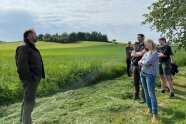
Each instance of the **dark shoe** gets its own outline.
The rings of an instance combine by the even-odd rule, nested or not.
[[[161,90],[161,93],[165,93],[165,90]]]
[[[175,98],[175,97],[174,93],[170,93],[169,95],[169,99]]]
[[[145,96],[143,92],[142,93],[140,97],[140,103],[142,103],[142,104],[146,102]]]
[[[167,88],[167,92],[170,92],[169,88]]]
[[[135,95],[133,98],[133,100],[138,100],[139,98],[139,96]]]

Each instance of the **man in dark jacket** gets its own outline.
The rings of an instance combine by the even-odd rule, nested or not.
[[[131,63],[131,54],[134,49],[131,44],[131,42],[129,41],[127,46],[126,49],[126,57],[127,69],[127,73],[130,78],[131,75],[131,69],[130,71]]]
[[[44,68],[42,59],[40,53],[37,48],[36,48],[34,43],[37,41],[37,37],[35,31],[31,29],[26,31],[25,31],[23,36],[24,38],[24,44],[20,46],[17,47],[16,52],[16,58],[15,56],[16,61],[17,71],[19,75],[20,80],[21,80],[24,92],[23,102],[22,105],[21,112],[21,116],[20,120],[22,124],[30,124],[32,123],[31,114],[34,108],[35,104],[35,97],[38,84],[41,78],[45,78]]]
[[[145,103],[145,97],[143,88],[140,81],[140,76],[141,68],[138,64],[138,62],[142,57],[145,52],[146,52],[145,48],[144,43],[145,36],[142,34],[138,34],[137,37],[138,41],[138,45],[137,43],[136,46],[134,50],[132,51],[131,55],[133,58],[133,67],[134,83],[134,95],[133,100],[135,100],[139,99],[140,86],[141,84],[141,98],[140,103]]]

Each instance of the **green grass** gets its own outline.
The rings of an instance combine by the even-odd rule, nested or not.
[[[111,80],[103,81],[99,83],[78,89],[61,92],[49,97],[41,98],[37,99],[37,104],[32,115],[33,115],[33,121],[38,124],[150,124],[151,115],[146,115],[145,112],[147,108],[145,104],[140,104],[139,101],[135,101],[131,100],[133,92],[132,84],[132,80],[125,75],[121,77]],[[168,94],[160,94],[160,90],[157,86],[156,91],[158,101],[159,115],[159,124],[186,124],[186,90],[185,92],[186,83],[185,85],[186,80],[185,75],[186,67],[182,67],[180,73],[174,79],[174,83],[176,98],[174,99],[168,99]],[[21,103],[17,103],[9,106],[5,106],[0,108],[0,122],[3,124],[18,124],[20,113],[20,109]]]
[[[124,49],[124,45],[122,44],[105,43],[99,42],[81,42],[69,44],[65,44],[42,42],[38,42],[37,45],[42,55],[45,67],[46,75],[46,79],[41,81],[40,85],[37,92],[38,96],[45,96],[53,93],[61,89],[70,89],[74,87],[81,87],[93,83],[97,81],[111,78],[116,77],[120,75],[124,72],[124,55],[125,57]],[[6,43],[0,44],[0,87],[1,91],[0,98],[0,104],[5,104],[14,102],[20,100],[22,97],[22,92],[20,82],[17,75],[14,57],[15,55],[15,50],[17,46],[21,44],[19,41],[14,43]],[[79,83],[83,80],[88,80],[83,84]]]
[[[174,46],[172,47],[174,54],[174,61],[177,65],[181,66],[185,66],[186,64],[186,55],[185,57],[186,52],[183,48],[179,50],[178,50],[176,46]]]
[[[42,55],[44,62],[46,73],[46,79],[41,81],[38,89],[37,96],[45,96],[43,97],[38,97],[36,107],[33,113],[33,120],[39,124],[67,124],[71,123],[82,124],[106,124],[110,123],[117,124],[137,124],[150,123],[150,115],[145,115],[146,105],[141,104],[137,101],[131,100],[133,92],[132,80],[124,75],[111,81],[111,79],[120,76],[125,72],[125,45],[123,44],[104,43],[96,42],[82,42],[71,44],[62,44],[54,43],[38,42],[37,45]],[[16,70],[14,57],[16,48],[21,42],[16,42],[14,43],[1,43],[0,46],[0,102],[1,105],[0,110],[0,123],[5,124],[10,124],[14,123],[17,124],[19,120],[20,108],[22,96],[22,90]],[[168,100],[168,94],[163,95],[159,93],[159,89],[157,86],[157,91],[159,110],[160,119],[158,123],[163,124],[163,123],[170,124],[186,124],[186,77],[186,67],[182,67],[179,74],[174,77],[174,86],[176,95],[176,99]],[[184,50],[182,50],[175,53],[175,62],[181,66],[186,65],[185,61],[186,59]],[[15,103],[10,105],[5,106],[5,104],[9,104],[11,103]]]
[[[46,72],[46,79],[41,81],[41,85],[39,87],[38,92],[38,96],[45,96],[53,93],[61,89],[67,89],[67,87],[70,89],[74,87],[81,87],[95,82],[101,80],[106,79],[110,79],[116,77],[120,75],[124,72],[125,60],[125,45],[121,44],[117,44],[101,42],[94,42],[82,41],[77,43],[63,44],[58,43],[42,42],[38,42],[37,46],[40,50],[43,58]],[[16,70],[14,57],[15,55],[15,51],[16,47],[23,43],[21,42],[14,42],[10,43],[1,43],[0,46],[0,87],[1,91],[0,98],[0,104],[6,104],[14,102],[20,100],[22,97],[22,90],[18,76]],[[185,52],[183,50],[175,52],[175,63],[181,66],[186,65],[186,61]],[[89,80],[84,84],[78,84],[82,80]],[[174,46],[173,49],[177,49]]]
[[[41,49],[46,49],[51,48],[49,49],[56,48],[74,48],[81,47],[92,46],[101,45],[105,45],[108,43],[102,42],[98,42],[82,41],[74,43],[63,44],[57,43],[39,41],[38,43],[37,41],[37,47]],[[5,46],[6,48],[6,50],[15,50],[18,45],[22,44],[22,42],[13,42],[7,43],[9,42],[3,42],[2,44],[1,42],[0,49],[1,50],[5,50]],[[7,47],[8,45],[8,49]]]

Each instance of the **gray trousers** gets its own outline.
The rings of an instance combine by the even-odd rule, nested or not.
[[[32,124],[31,114],[35,106],[35,101],[36,93],[38,85],[38,82],[40,81],[22,81],[23,85],[24,94],[22,104],[21,111],[21,115],[20,120],[21,124]]]

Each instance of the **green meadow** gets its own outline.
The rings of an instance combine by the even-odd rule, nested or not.
[[[67,44],[40,42],[37,43],[37,46],[41,53],[44,62],[46,74],[46,79],[41,81],[38,91],[38,96],[43,96],[52,94],[59,90],[67,90],[73,88],[85,86],[89,84],[89,83],[93,83],[100,80],[107,79],[119,76],[123,74],[124,70],[124,45],[119,44],[96,42],[88,42],[80,42],[71,44]],[[0,98],[0,104],[7,104],[22,99],[22,92],[19,79],[16,71],[15,60],[15,48],[21,44],[21,42],[16,42],[14,43],[4,43],[0,44],[0,75],[1,73],[0,82],[0,87],[1,91]]]
[[[40,83],[37,94],[38,97],[36,101],[37,103],[33,113],[33,122],[39,124],[146,124],[150,123],[150,115],[146,115],[146,105],[130,99],[133,97],[133,83],[132,79],[127,77],[125,67],[126,67],[125,60],[125,44],[118,43],[118,44],[111,43],[95,42],[82,41],[77,43],[65,44],[43,42],[39,42],[36,44],[42,55],[45,67],[46,79],[43,79]],[[19,124],[20,109],[22,96],[22,88],[16,71],[15,60],[15,48],[21,44],[21,42],[16,42],[12,43],[0,43],[0,112],[0,124]],[[168,93],[164,94],[160,94],[160,87],[156,86],[156,93],[158,98],[159,120],[157,123],[162,124],[186,124],[186,59],[184,50],[180,50],[175,53],[175,63],[180,66],[180,71],[173,79],[176,97],[175,99],[168,99]],[[177,47],[173,47],[174,51]]]

